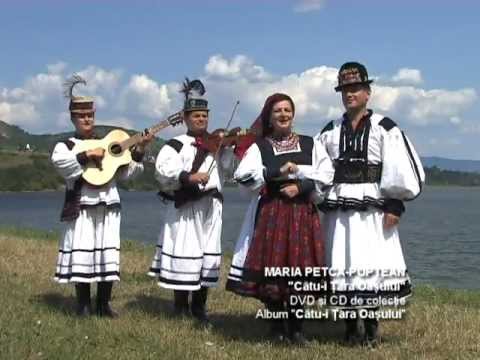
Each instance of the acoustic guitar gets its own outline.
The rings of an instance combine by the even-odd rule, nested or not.
[[[129,164],[132,160],[130,148],[140,142],[142,138],[142,133],[138,133],[132,136],[122,130],[117,129],[111,131],[102,139],[92,139],[84,140],[74,146],[73,151],[76,154],[97,148],[102,148],[105,150],[104,157],[101,162],[100,166],[91,161],[88,162],[82,175],[83,179],[88,183],[95,186],[100,186],[106,184],[114,177],[117,170],[120,166]],[[166,119],[148,129],[148,133],[155,134],[161,130],[169,126],[175,126],[183,122],[183,112],[177,112]]]

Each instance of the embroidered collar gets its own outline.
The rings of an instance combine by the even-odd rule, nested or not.
[[[352,125],[352,121],[348,118],[347,113],[343,113],[343,125],[350,129],[351,132],[355,132],[358,131],[363,128],[374,112],[371,109],[367,109],[367,113],[361,118],[357,127],[354,131]]]
[[[282,138],[274,138],[270,136],[267,136],[266,139],[272,146],[274,149],[276,153],[286,152],[288,151],[297,150],[299,141],[299,137],[296,133],[292,133],[287,136]]]

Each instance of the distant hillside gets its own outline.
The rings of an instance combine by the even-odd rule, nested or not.
[[[0,151],[0,191],[26,191],[57,190],[63,188],[64,182],[54,169],[47,153],[33,152]],[[427,181],[427,185],[435,185],[448,186],[452,185],[461,186],[480,186],[480,173],[448,171],[434,167],[432,168],[425,168]],[[136,190],[157,191],[158,185],[154,176],[154,164],[150,162],[146,162],[145,172],[140,176],[133,180],[119,183],[121,188],[132,190]]]
[[[74,131],[55,134],[46,134],[38,135],[30,134],[17,126],[8,124],[0,120],[0,150],[14,151],[24,149],[27,144],[29,144],[30,148],[36,152],[47,153],[51,152],[55,144],[59,141],[70,137]],[[96,132],[99,137],[103,137],[109,132],[114,129],[122,129],[131,135],[137,133],[137,131],[129,129],[125,129],[120,127],[106,126],[100,125],[96,127]],[[165,141],[162,139],[157,139],[155,143],[151,145],[150,154],[156,154]]]
[[[32,135],[19,128],[0,121],[0,191],[17,191],[34,190],[57,189],[63,187],[63,180],[58,176],[50,163],[48,156],[55,143],[72,135],[72,132],[56,134]],[[480,186],[480,161],[466,160],[454,160],[437,157],[423,157],[422,161],[425,167],[427,181],[427,185],[439,185]],[[149,163],[145,173],[134,181],[127,182],[120,185],[126,189],[146,190],[152,190],[157,188],[153,173],[153,164]],[[147,158],[152,162],[164,142],[164,139],[158,139],[149,150]],[[97,126],[97,134],[102,137],[115,127],[109,126]],[[25,148],[27,143],[34,152],[17,151]],[[136,133],[132,130],[123,129],[131,134]]]
[[[0,191],[30,191],[53,190],[58,190],[63,188],[65,183],[63,179],[57,172],[53,166],[47,153],[25,152],[8,152],[0,151]],[[145,171],[134,180],[126,181],[119,181],[120,188],[131,190],[156,190],[158,187],[154,177],[154,164],[150,162],[145,162]]]
[[[424,166],[427,167],[436,167],[443,170],[459,171],[468,172],[476,172],[480,173],[480,161],[476,160],[457,160],[445,158],[437,157],[422,157],[421,159]]]

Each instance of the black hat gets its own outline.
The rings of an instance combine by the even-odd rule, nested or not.
[[[339,71],[338,76],[338,84],[335,88],[335,91],[339,92],[344,86],[354,84],[369,84],[374,81],[368,79],[368,74],[367,70],[365,66],[357,62],[347,62],[342,65]]]
[[[203,96],[206,91],[203,83],[199,80],[193,80],[191,81],[187,78],[186,78],[181,91],[185,96],[183,111],[186,112],[200,110],[208,111],[208,102]]]

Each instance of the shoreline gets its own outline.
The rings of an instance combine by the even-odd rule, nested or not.
[[[7,190],[0,190],[0,194],[29,193],[55,192],[62,192],[66,188],[62,188],[56,189],[32,190],[11,191]],[[433,189],[440,188],[449,188],[470,189],[476,189],[480,188],[480,185],[473,185],[469,186],[463,185],[425,185],[425,188],[435,188]],[[153,190],[146,190],[128,189],[124,189],[120,188],[121,191],[132,192],[156,192]],[[229,184],[224,187],[233,188],[238,186],[234,185]]]

